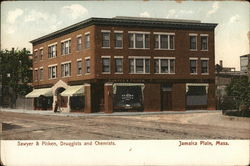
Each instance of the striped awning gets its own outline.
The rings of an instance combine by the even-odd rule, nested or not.
[[[42,95],[43,96],[49,97],[52,96],[52,88],[41,88],[39,89],[33,89],[33,91],[29,93],[24,97],[29,98],[33,98],[38,97]]]
[[[61,96],[83,96],[84,94],[84,85],[79,85],[75,86],[69,86],[66,90],[61,93]]]

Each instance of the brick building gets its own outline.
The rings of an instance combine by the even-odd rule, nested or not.
[[[176,20],[145,18],[123,17],[116,17],[112,18],[91,18],[55,32],[31,41],[33,45],[33,77],[33,82],[34,90],[29,94],[25,96],[34,98],[35,109],[51,109],[57,101],[63,111],[82,111],[86,113],[103,111],[109,113],[116,111],[152,111],[173,110],[206,109],[210,110],[215,109],[215,71],[214,30],[217,24],[203,23],[199,21],[189,20]]]

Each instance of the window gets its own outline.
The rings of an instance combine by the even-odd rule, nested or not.
[[[201,36],[201,50],[206,51],[208,50],[208,36]]]
[[[64,55],[72,53],[71,52],[71,40],[66,40],[68,41],[61,42],[61,55]]]
[[[105,73],[110,73],[110,58],[102,58],[102,72]]]
[[[36,49],[34,52],[33,58],[33,62],[37,62],[38,58],[38,51]]]
[[[71,63],[69,62],[70,63],[65,63],[61,64],[61,76],[63,77],[67,77],[71,76]]]
[[[56,45],[50,45],[52,46],[48,46],[48,58],[52,58],[56,57]]]
[[[85,61],[86,65],[85,63],[86,69],[86,73],[90,73],[90,59],[86,59]]]
[[[123,59],[121,58],[115,58],[115,73],[123,73]]]
[[[123,34],[121,33],[115,33],[115,48],[122,48],[123,46]]]
[[[197,60],[195,59],[191,59],[190,62],[190,73],[193,74],[197,74]]]
[[[90,34],[88,33],[86,34],[85,35],[85,48],[90,48]]]
[[[80,51],[82,48],[82,36],[78,36],[77,39],[77,51]]]
[[[36,70],[38,69],[34,70],[34,81],[37,81],[38,79],[38,70]]]
[[[166,49],[173,50],[174,48],[174,34],[160,34],[156,33],[154,36],[154,47],[157,49]]]
[[[110,32],[102,32],[102,47],[105,48],[110,48]]]
[[[195,35],[191,35],[189,36],[190,42],[190,50],[197,50],[197,36]]]
[[[40,77],[40,80],[43,80],[43,68],[40,68],[40,75],[39,73]]]
[[[77,75],[81,75],[82,73],[82,62],[83,61],[79,60],[77,62]]]
[[[208,60],[201,60],[201,73],[204,74],[208,74]]]
[[[156,58],[158,59],[154,59],[154,73],[163,74],[174,74],[175,72],[175,59],[171,59],[163,58],[165,59],[161,58]]]
[[[129,33],[129,48],[139,48],[143,49],[151,47],[150,46],[150,38],[149,33],[141,33],[137,32],[139,33]]]
[[[40,60],[44,59],[43,58],[43,49],[40,49]]]
[[[149,58],[145,59],[147,58],[130,58],[129,61],[129,72],[135,74],[143,74],[150,73],[150,60]]]
[[[57,75],[57,66],[50,66],[49,69],[49,79],[55,79]]]

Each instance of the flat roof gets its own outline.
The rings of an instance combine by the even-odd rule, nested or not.
[[[212,30],[218,25],[214,23],[201,23],[200,21],[196,20],[190,20],[172,19],[152,18],[138,17],[134,17],[116,16],[118,17],[110,18],[100,18],[92,17],[83,21],[77,23],[67,27],[59,30],[38,38],[31,41],[29,42],[34,45],[47,41],[78,30],[92,25],[111,26],[136,27],[140,27],[157,28],[178,29],[202,30]]]

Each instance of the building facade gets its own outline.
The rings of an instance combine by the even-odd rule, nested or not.
[[[35,109],[49,109],[54,108],[57,102],[63,111],[82,111],[86,113],[97,112],[103,111],[109,113],[116,111],[153,111],[176,110],[182,111],[192,109],[207,109],[211,110],[215,109],[215,55],[214,30],[217,24],[203,23],[199,21],[187,20],[175,20],[123,17],[116,17],[112,18],[91,18],[63,29],[31,41],[33,45],[33,84],[34,90],[25,97],[34,98]]]

